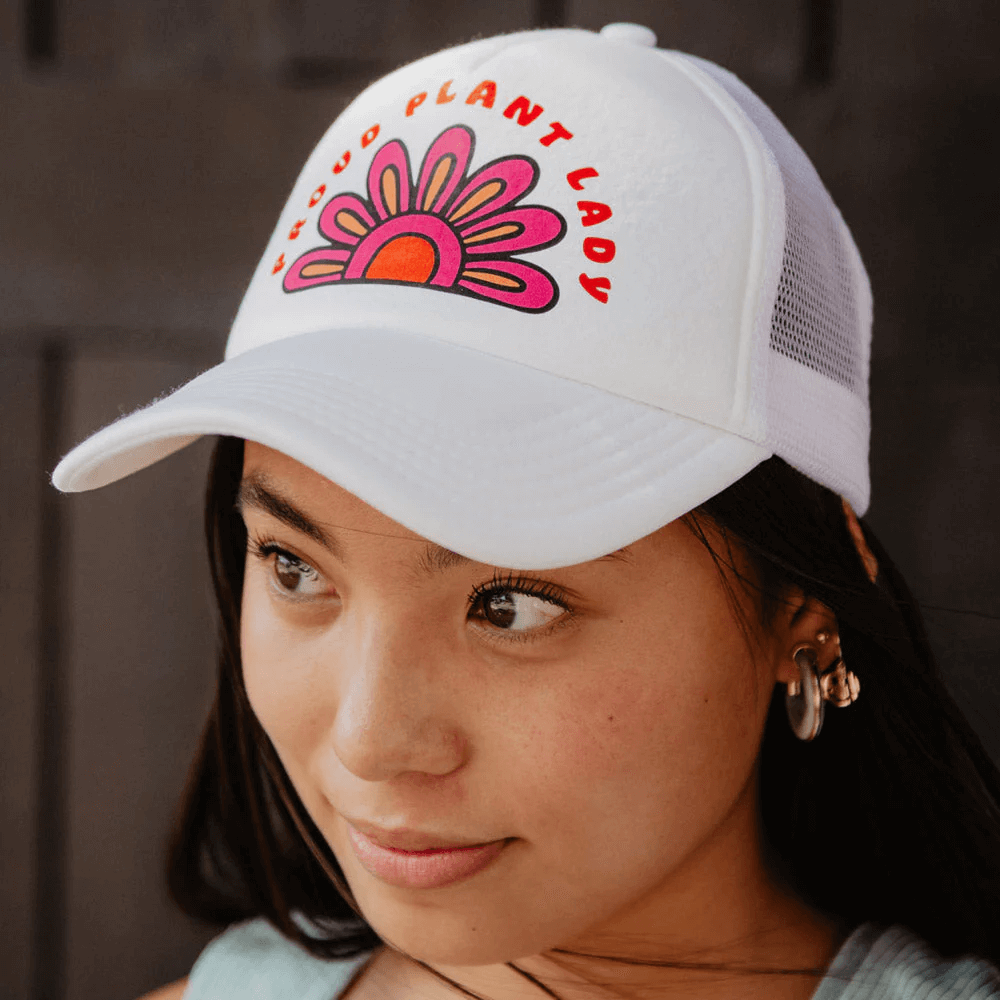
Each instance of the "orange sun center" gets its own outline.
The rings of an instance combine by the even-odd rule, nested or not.
[[[432,276],[435,266],[435,249],[429,241],[419,236],[411,235],[403,235],[392,240],[383,247],[372,260],[364,276],[370,280],[389,280],[419,283],[424,283]]]

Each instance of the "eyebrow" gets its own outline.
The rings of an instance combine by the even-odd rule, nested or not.
[[[290,499],[282,494],[267,477],[260,473],[251,473],[241,481],[234,507],[242,516],[248,508],[262,511],[296,531],[310,538],[326,549],[341,562],[345,561],[343,548],[338,539],[329,534]],[[417,567],[430,577],[445,572],[456,567],[473,563],[472,559],[432,542],[427,542],[417,562]],[[629,545],[601,557],[598,561],[612,560],[630,562],[633,554]]]
[[[236,510],[242,515],[249,509],[259,510],[312,539],[328,550],[338,558],[343,558],[340,545],[288,498],[282,495],[265,476],[258,473],[249,475],[241,481],[235,504]]]
[[[248,509],[260,510],[310,538],[325,548],[341,562],[345,561],[343,548],[338,539],[327,532],[291,500],[282,494],[266,477],[259,473],[253,473],[243,479],[240,485],[235,506],[241,515]],[[427,542],[418,562],[418,567],[428,575],[434,575],[474,561],[451,550],[432,542]]]
[[[634,552],[630,544],[606,555],[599,557],[597,561],[602,561],[613,560],[628,563],[632,562],[634,558]]]

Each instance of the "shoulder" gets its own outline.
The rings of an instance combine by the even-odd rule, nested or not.
[[[987,961],[971,956],[944,960],[927,942],[900,925],[887,928],[866,924],[856,930],[843,945],[814,996],[814,1000],[911,1000],[931,996],[938,1000],[987,1000],[1000,997],[1000,971]]]
[[[162,1000],[172,1000],[182,996],[184,1000],[234,1000],[252,996],[257,1000],[306,1000],[336,998],[369,956],[364,955],[349,959],[328,961],[315,957],[285,937],[266,920],[256,919],[232,926],[208,944],[195,963],[183,994],[166,994]],[[162,999],[154,993],[155,1000]]]

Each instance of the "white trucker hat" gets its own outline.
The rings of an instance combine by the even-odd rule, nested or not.
[[[206,434],[233,435],[265,444],[306,464],[413,531],[470,558],[501,566],[538,570],[585,561],[625,546],[701,504],[773,454],[847,499],[860,515],[868,506],[868,381],[871,299],[867,277],[849,231],[806,155],[767,107],[732,74],[704,60],[657,48],[651,30],[617,23],[600,31],[538,30],[475,41],[408,64],[369,87],[334,122],[304,166],[243,300],[222,362],[168,396],[105,427],[67,454],[52,480],[63,491],[91,490],[144,468]]]

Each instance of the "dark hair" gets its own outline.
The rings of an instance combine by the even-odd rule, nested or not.
[[[925,636],[918,607],[888,556],[867,526],[862,528],[881,570],[871,583],[849,533],[840,498],[774,456],[693,512],[687,522],[706,544],[705,517],[720,531],[724,544],[710,546],[717,561],[730,565],[734,545],[747,555],[765,621],[790,584],[827,605],[837,617],[845,660],[862,681],[862,697],[847,710],[828,712],[820,738],[803,744],[790,732],[781,695],[774,696],[760,751],[760,810],[771,864],[798,896],[847,930],[867,921],[907,926],[947,957],[969,952],[1000,963],[1000,939],[995,932],[1000,905],[1000,774],[944,686]],[[246,543],[246,531],[234,504],[242,472],[243,440],[222,437],[213,455],[206,500],[206,529],[220,628],[218,687],[169,850],[168,879],[172,897],[187,914],[218,925],[262,915],[317,957],[354,956],[380,943],[355,906],[333,854],[305,810],[248,702],[240,667],[239,622]],[[309,934],[292,916],[298,912],[326,934]]]

